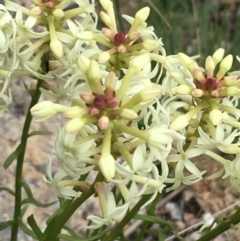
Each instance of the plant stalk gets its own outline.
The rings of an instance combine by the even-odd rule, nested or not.
[[[18,221],[21,216],[21,207],[22,197],[21,193],[22,185],[22,172],[24,159],[27,143],[28,135],[32,119],[32,114],[31,116],[30,110],[38,101],[41,95],[40,88],[43,81],[44,80],[38,80],[37,86],[34,94],[30,103],[24,124],[22,133],[21,142],[19,147],[21,151],[18,156],[17,161],[16,169],[15,188],[15,205],[13,222],[11,234],[11,241],[17,241],[17,238],[19,225]]]

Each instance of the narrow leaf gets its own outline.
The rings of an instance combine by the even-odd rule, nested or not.
[[[37,240],[38,240],[38,239],[34,232],[25,225],[21,219],[20,217],[18,221],[19,222],[19,226],[23,232]]]
[[[27,184],[28,183],[24,183],[23,181],[22,185],[24,189],[27,194],[28,198],[27,198],[22,201],[22,205],[24,204],[31,203],[36,206],[39,207],[48,207],[58,202],[59,201],[55,201],[48,203],[45,204],[41,203],[35,199],[34,198],[32,193],[31,190]]]
[[[28,138],[32,136],[39,135],[48,135],[53,134],[51,132],[47,131],[34,131],[28,134]]]
[[[65,225],[63,228],[64,229],[73,237],[77,237],[76,233],[69,227]]]
[[[31,215],[27,218],[27,221],[30,226],[38,238],[39,241],[43,241],[44,239],[43,233],[42,232],[38,226],[34,218],[33,214]]]
[[[10,221],[2,222],[0,224],[0,230],[3,230],[8,227],[12,225],[13,221],[12,220],[8,220]]]
[[[4,161],[4,165],[3,165],[6,170],[12,163],[15,159],[21,152],[20,144],[13,153],[9,155],[5,162]]]
[[[84,238],[72,237],[68,235],[63,234],[59,234],[58,237],[59,238],[61,238],[65,240],[72,241],[94,241],[99,239],[106,231],[107,230],[103,230],[103,232],[97,234],[87,238]]]
[[[15,192],[9,188],[5,187],[0,187],[0,191],[6,191],[10,194],[14,196],[15,196]]]

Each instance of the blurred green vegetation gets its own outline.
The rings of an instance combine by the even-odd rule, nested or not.
[[[162,38],[167,54],[175,54],[179,52],[183,52],[191,56],[199,54],[201,55],[200,64],[204,66],[204,61],[208,55],[212,55],[214,51],[220,47],[222,47],[226,50],[226,54],[240,55],[240,3],[236,0],[227,1],[219,0],[147,0],[133,0],[139,9],[148,5],[151,9],[151,13],[147,21],[149,26],[150,25],[154,26],[157,36]],[[239,63],[235,58],[232,70],[239,68]]]

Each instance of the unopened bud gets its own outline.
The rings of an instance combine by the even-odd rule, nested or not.
[[[83,127],[85,123],[82,118],[74,118],[72,119],[66,123],[65,128],[67,132],[77,132]]]
[[[194,98],[195,97],[199,98],[203,96],[204,95],[204,91],[200,89],[196,89],[192,91],[191,94]]]
[[[54,17],[59,20],[62,20],[60,19],[64,18],[64,11],[61,9],[58,8],[54,10],[53,13]]]
[[[124,110],[123,108],[120,114],[121,117],[127,120],[133,120],[137,118],[138,116],[136,112],[130,109],[128,109],[124,108]]]
[[[78,59],[78,65],[81,71],[85,74],[88,72],[90,64],[90,60],[86,57],[84,55],[80,55]]]
[[[139,23],[142,23],[146,21],[150,13],[150,9],[149,7],[145,7],[141,9],[135,14],[135,18],[138,22],[139,20]]]
[[[149,50],[147,51],[151,51],[159,47],[159,45],[157,41],[148,39],[144,41],[143,44],[144,49]]]
[[[101,63],[99,64],[105,63],[109,60],[111,56],[108,51],[105,51],[99,54],[98,62]]]
[[[101,155],[99,162],[99,167],[101,172],[108,182],[109,181],[115,176],[115,161],[112,155],[110,154],[106,155]]]
[[[105,83],[105,87],[108,89],[114,90],[116,86],[116,76],[114,72],[110,72],[106,79]]]
[[[201,83],[204,83],[206,80],[203,73],[202,72],[202,71],[196,68],[194,68],[193,71],[193,73],[197,81]]]
[[[130,67],[135,69],[135,72],[137,72],[141,70],[150,60],[150,58],[149,54],[146,53],[146,54],[141,55],[134,58],[130,61],[130,64],[129,62]]]
[[[109,124],[109,118],[106,116],[101,116],[98,121],[98,125],[101,130],[106,130],[108,128]]]
[[[177,93],[175,94],[187,95],[191,93],[193,89],[194,88],[192,88],[187,85],[180,85],[178,86],[173,88],[173,94]]]
[[[57,57],[61,58],[63,54],[63,47],[61,42],[57,39],[53,40],[50,42],[50,47],[52,51]]]
[[[42,11],[40,7],[39,6],[35,6],[30,10],[29,14],[30,12],[30,15],[34,15],[35,16],[41,14]]]
[[[90,31],[85,31],[80,33],[79,33],[75,36],[78,38],[82,40],[89,41],[94,39],[94,34]]]
[[[222,116],[222,112],[220,110],[216,109],[212,110],[211,110],[209,114],[209,118],[214,126],[218,125],[220,123]]]
[[[224,51],[225,52],[223,48],[220,48],[216,50],[212,56],[213,60],[215,64],[215,65],[221,61],[224,55]]]
[[[194,66],[194,62],[190,57],[183,53],[179,53],[178,56],[179,60],[183,66],[185,66],[191,73],[193,70]]]
[[[157,89],[145,89],[140,92],[139,95],[141,99],[141,101],[146,102],[144,101],[149,101],[154,99],[161,94],[161,89],[159,88],[155,88]]]
[[[229,75],[231,76],[226,76],[224,77],[224,81],[225,85],[230,85],[237,81],[238,77],[237,75]]]
[[[72,118],[81,117],[89,112],[88,111],[86,108],[82,108],[78,106],[74,106],[72,107],[71,107],[64,111],[63,115],[67,118]]]
[[[104,36],[112,41],[115,34],[108,28],[102,28],[102,32]]]
[[[89,104],[93,103],[93,102],[95,98],[95,97],[92,93],[86,92],[82,92],[79,94],[81,99],[86,103]]]
[[[111,29],[113,24],[113,23],[109,15],[102,11],[100,13],[100,17],[105,24]]]
[[[217,79],[218,81],[224,77],[224,76],[227,72],[228,71],[231,69],[233,61],[233,56],[231,55],[226,56],[222,61],[221,61],[219,70],[217,74]]]

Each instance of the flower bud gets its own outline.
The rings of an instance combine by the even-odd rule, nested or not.
[[[189,119],[186,115],[182,115],[178,117],[171,123],[171,124],[169,128],[172,130],[173,130],[177,131],[182,129],[186,127],[187,126],[188,126],[190,120]]]
[[[204,91],[200,89],[196,89],[192,91],[191,94],[193,97],[197,97],[198,98],[203,96],[204,95]]]
[[[213,72],[215,68],[215,65],[213,60],[211,56],[208,56],[205,63],[205,68],[207,71],[207,77],[209,78],[213,76]]]
[[[84,55],[80,55],[78,59],[78,65],[81,71],[85,74],[86,74],[89,68],[90,64],[90,60],[86,57]]]
[[[89,104],[93,103],[93,102],[95,98],[95,97],[92,93],[86,92],[82,92],[79,94],[81,99],[86,103]]]
[[[146,102],[144,101],[149,101],[154,99],[161,94],[161,89],[159,88],[155,88],[157,89],[145,89],[140,92],[139,95],[141,99],[141,101]]]
[[[89,41],[94,39],[94,34],[90,31],[85,31],[80,33],[79,33],[75,36],[78,38],[85,41]]]
[[[191,93],[193,89],[194,88],[192,88],[187,85],[180,85],[178,86],[173,88],[173,94],[177,93],[175,94],[187,95]]]
[[[100,13],[100,17],[102,20],[106,25],[107,26],[111,29],[113,24],[113,23],[109,15],[102,11]]]
[[[113,7],[113,3],[109,0],[99,0],[102,7],[107,11],[109,8]]]
[[[101,130],[106,130],[108,128],[109,124],[109,120],[108,116],[101,116],[98,121],[98,125]]]
[[[88,113],[88,112],[87,108],[82,108],[78,106],[74,106],[72,107],[71,107],[65,110],[63,114],[66,118],[72,118],[81,117],[86,114]]]
[[[231,76],[226,76],[224,77],[224,81],[225,85],[230,85],[237,81],[238,77],[237,75],[229,75]]]
[[[193,70],[194,66],[194,62],[190,57],[183,53],[179,53],[178,56],[179,60],[183,66],[185,66],[191,73]]]
[[[59,112],[63,112],[69,107],[58,104],[56,104],[50,101],[44,101],[42,102],[41,102],[32,107],[30,111],[32,115],[33,116],[35,121],[42,121],[52,117],[53,116]]]
[[[41,14],[42,11],[40,7],[39,6],[35,6],[30,10],[29,14],[30,12],[30,15],[34,15],[35,16]]]
[[[219,70],[217,74],[217,79],[218,81],[223,78],[227,71],[229,71],[231,69],[233,61],[233,56],[231,55],[226,56],[222,61],[221,61]]]
[[[135,14],[135,19],[139,21],[140,24],[146,21],[150,13],[150,9],[149,7],[145,7],[141,9]]]
[[[130,61],[129,66],[135,70],[135,72],[137,72],[141,70],[150,60],[150,58],[149,54],[146,53],[146,54],[141,55],[134,58]]]
[[[57,57],[61,58],[63,54],[63,48],[62,43],[57,39],[53,39],[55,40],[51,40],[50,45],[50,47],[52,51]]]
[[[114,72],[110,72],[106,79],[105,83],[105,87],[108,89],[114,90],[116,86],[116,76]]]
[[[114,31],[112,31],[108,28],[102,28],[102,32],[105,37],[112,41],[115,34],[112,32]]]
[[[141,32],[139,31],[136,31],[132,32],[132,33],[128,35],[128,37],[130,40],[131,41],[135,41],[141,36]]]
[[[130,109],[123,108],[120,114],[121,117],[127,120],[133,120],[137,118],[138,116],[138,114],[134,111]]]
[[[101,64],[105,63],[109,60],[111,56],[108,51],[105,51],[99,54],[98,62]]]
[[[214,126],[218,125],[220,123],[222,116],[222,112],[220,110],[216,109],[212,110],[211,110],[209,114],[209,118]]]
[[[151,51],[159,47],[159,45],[157,41],[149,39],[148,39],[143,42],[143,46],[145,50]]]
[[[54,17],[59,20],[62,20],[60,19],[64,18],[64,11],[61,9],[58,8],[54,10],[53,13]]]
[[[202,72],[202,71],[197,68],[194,68],[193,71],[193,73],[197,81],[201,83],[204,83],[206,80]]]
[[[101,77],[101,73],[99,65],[95,60],[91,60],[90,63],[88,71],[88,76],[91,80],[92,81],[100,81]]]
[[[99,162],[99,167],[101,172],[108,182],[109,181],[113,178],[114,178],[115,174],[115,161],[112,155],[110,154],[104,154],[106,155],[101,155]]]
[[[238,87],[234,86],[231,86],[226,88],[227,92],[227,96],[235,96],[239,94],[240,93],[240,89]]]
[[[212,56],[213,60],[215,64],[215,65],[221,61],[224,55],[225,50],[222,48],[220,48],[216,50]]]
[[[65,126],[66,132],[77,132],[83,127],[85,123],[83,119],[78,117],[76,118],[74,118],[67,122]]]

